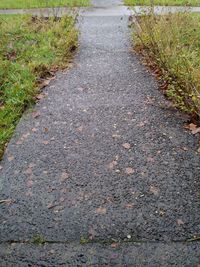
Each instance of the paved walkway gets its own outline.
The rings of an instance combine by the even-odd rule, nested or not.
[[[50,267],[65,266],[94,266],[98,267],[109,266],[154,266],[200,267],[200,245],[198,241],[184,242],[197,237],[200,232],[200,211],[199,198],[200,156],[196,152],[197,139],[183,128],[186,118],[177,111],[170,109],[157,87],[155,80],[140,63],[137,57],[131,50],[130,32],[127,26],[128,16],[118,11],[119,0],[95,0],[94,5],[103,6],[105,13],[99,8],[86,12],[80,20],[80,48],[75,60],[74,67],[64,73],[59,73],[57,78],[45,90],[46,97],[37,104],[33,113],[24,115],[18,126],[1,163],[0,180],[0,199],[10,200],[0,205],[0,267],[9,267],[46,266]],[[32,243],[35,239],[39,244],[45,239],[46,245],[37,246]],[[117,10],[109,16],[109,6]]]

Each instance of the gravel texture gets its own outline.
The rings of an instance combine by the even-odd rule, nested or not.
[[[196,153],[198,139],[182,127],[187,121],[187,117],[171,108],[160,92],[154,79],[141,64],[131,48],[130,33],[128,27],[128,16],[119,11],[102,13],[102,8],[96,8],[80,17],[80,47],[72,68],[64,73],[59,73],[57,77],[44,91],[45,96],[35,107],[35,111],[26,113],[21,120],[1,162],[0,179],[0,198],[10,200],[0,205],[0,266],[6,267],[15,266],[135,266],[181,266],[200,267],[200,242],[182,243],[188,239],[195,238],[200,232],[200,207],[199,202],[200,154]],[[94,1],[95,6],[114,5],[118,11],[120,1]],[[34,247],[31,242],[38,239],[54,243],[43,246]],[[121,246],[116,248],[101,243],[122,242]],[[80,240],[95,242],[87,245],[79,245]],[[57,251],[56,256],[48,256],[49,250]],[[135,245],[135,241],[145,242]],[[26,245],[19,242],[29,241]],[[13,240],[16,244],[10,245]]]

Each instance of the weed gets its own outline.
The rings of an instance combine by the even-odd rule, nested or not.
[[[159,80],[161,76],[163,81],[164,81],[166,93],[171,99],[173,99],[180,108],[193,114],[200,115],[200,15],[189,13],[184,13],[170,14],[162,16],[157,16],[152,13],[142,16],[137,16],[136,21],[134,35],[135,48],[138,52],[142,53],[148,63],[158,74]]]

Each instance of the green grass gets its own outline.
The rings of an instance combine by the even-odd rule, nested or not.
[[[139,5],[151,5],[152,2],[155,5],[170,6],[186,6],[184,5],[191,6],[200,6],[200,0],[125,0],[125,4],[130,6]]]
[[[174,102],[179,107],[184,110],[200,117],[200,15],[187,13],[170,14],[163,16],[149,15],[138,17],[135,29],[134,37],[135,49],[143,55],[149,65],[154,71],[162,83],[162,87],[165,92]]]
[[[8,9],[15,8],[13,9],[26,8],[34,8],[53,7],[74,6],[85,6],[89,5],[89,0],[0,0],[0,9]]]
[[[75,22],[74,18],[66,16],[59,20],[54,18],[45,19],[27,16],[16,15],[12,16],[0,16],[0,157],[2,156],[5,145],[10,138],[24,110],[35,102],[35,97],[39,90],[39,83],[44,79],[50,75],[50,71],[57,69],[66,67],[73,52],[77,45],[77,41],[78,33],[74,26]]]

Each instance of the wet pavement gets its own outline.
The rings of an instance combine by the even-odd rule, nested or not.
[[[64,73],[58,73],[57,78],[44,91],[46,97],[35,106],[35,111],[26,113],[21,120],[1,162],[0,179],[0,199],[9,201],[0,204],[0,267],[20,266],[151,266],[181,266],[200,267],[200,243],[196,241],[200,231],[200,208],[199,201],[200,155],[196,152],[198,140],[183,127],[188,118],[171,108],[159,90],[156,82],[132,51],[128,21],[128,14],[117,0],[97,1],[92,2],[98,7],[85,11],[79,19],[80,33],[80,46],[72,68]]]

